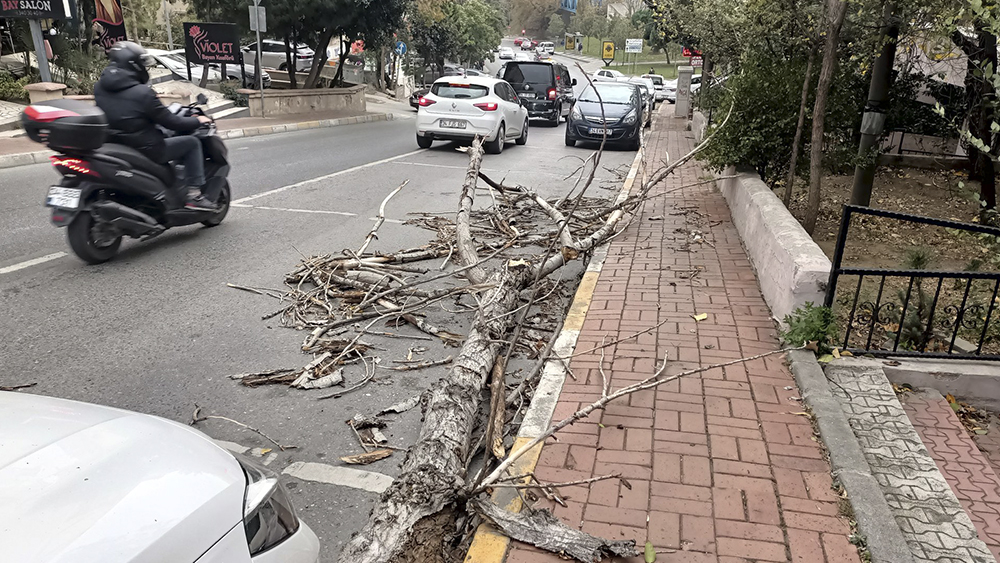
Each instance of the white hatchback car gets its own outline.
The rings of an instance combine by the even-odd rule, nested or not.
[[[148,415],[67,400],[10,392],[0,392],[0,495],[7,510],[0,511],[0,537],[5,561],[43,563],[316,563],[320,544],[311,529],[298,519],[284,489],[273,472],[232,455],[203,434],[185,425]]]
[[[488,77],[450,76],[435,80],[428,93],[419,99],[416,129],[417,144],[422,148],[429,148],[434,140],[444,140],[466,142],[481,136],[485,141],[486,151],[494,155],[502,152],[505,143],[512,140],[521,146],[527,142],[528,128],[528,112],[512,87],[506,81]]]

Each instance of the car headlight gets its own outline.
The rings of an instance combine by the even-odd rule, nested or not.
[[[571,111],[571,118],[574,119],[581,119],[583,118],[582,113],[578,106],[574,105]]]
[[[277,474],[248,460],[236,457],[243,469],[247,479],[244,504],[244,524],[250,555],[254,556],[275,546],[294,534],[299,529],[299,522],[285,488],[279,481]]]
[[[622,122],[627,125],[635,124],[637,120],[637,112],[633,109],[623,118]]]

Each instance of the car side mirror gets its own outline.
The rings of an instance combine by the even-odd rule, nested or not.
[[[577,83],[577,79],[573,78],[571,82],[572,87],[573,86],[576,86],[578,82]]]

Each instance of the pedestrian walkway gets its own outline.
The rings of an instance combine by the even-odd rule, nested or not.
[[[746,563],[753,561],[825,563],[861,561],[856,549],[848,540],[850,530],[822,448],[801,403],[795,382],[780,355],[713,370],[636,394],[566,429],[545,445],[535,473],[542,481],[561,482],[621,472],[627,483],[611,480],[561,489],[567,506],[541,501],[568,524],[608,539],[635,539],[640,548],[648,539],[657,550],[657,563]],[[663,323],[657,330],[606,348],[603,368],[615,389],[650,376],[663,356],[669,357],[668,374],[779,349],[776,331],[724,199],[712,183],[677,189],[704,180],[708,173],[692,161],[662,183],[626,232],[612,242],[576,349],[587,350]],[[600,397],[602,354],[596,352],[573,358],[570,367],[576,379],[567,378],[554,416],[557,421]],[[675,160],[691,150],[695,142],[685,123],[661,111],[647,145],[648,171],[658,168],[666,155]],[[561,560],[556,556],[513,541],[507,563],[552,563]]]

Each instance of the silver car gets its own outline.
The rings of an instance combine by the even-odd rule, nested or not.
[[[287,59],[284,41],[266,39],[261,42],[262,51],[261,55],[263,67],[281,70],[287,70]],[[307,71],[311,68],[315,52],[305,44],[298,43],[292,53],[295,63],[295,71],[300,72]],[[256,43],[243,46],[246,60],[252,60],[256,52]]]

